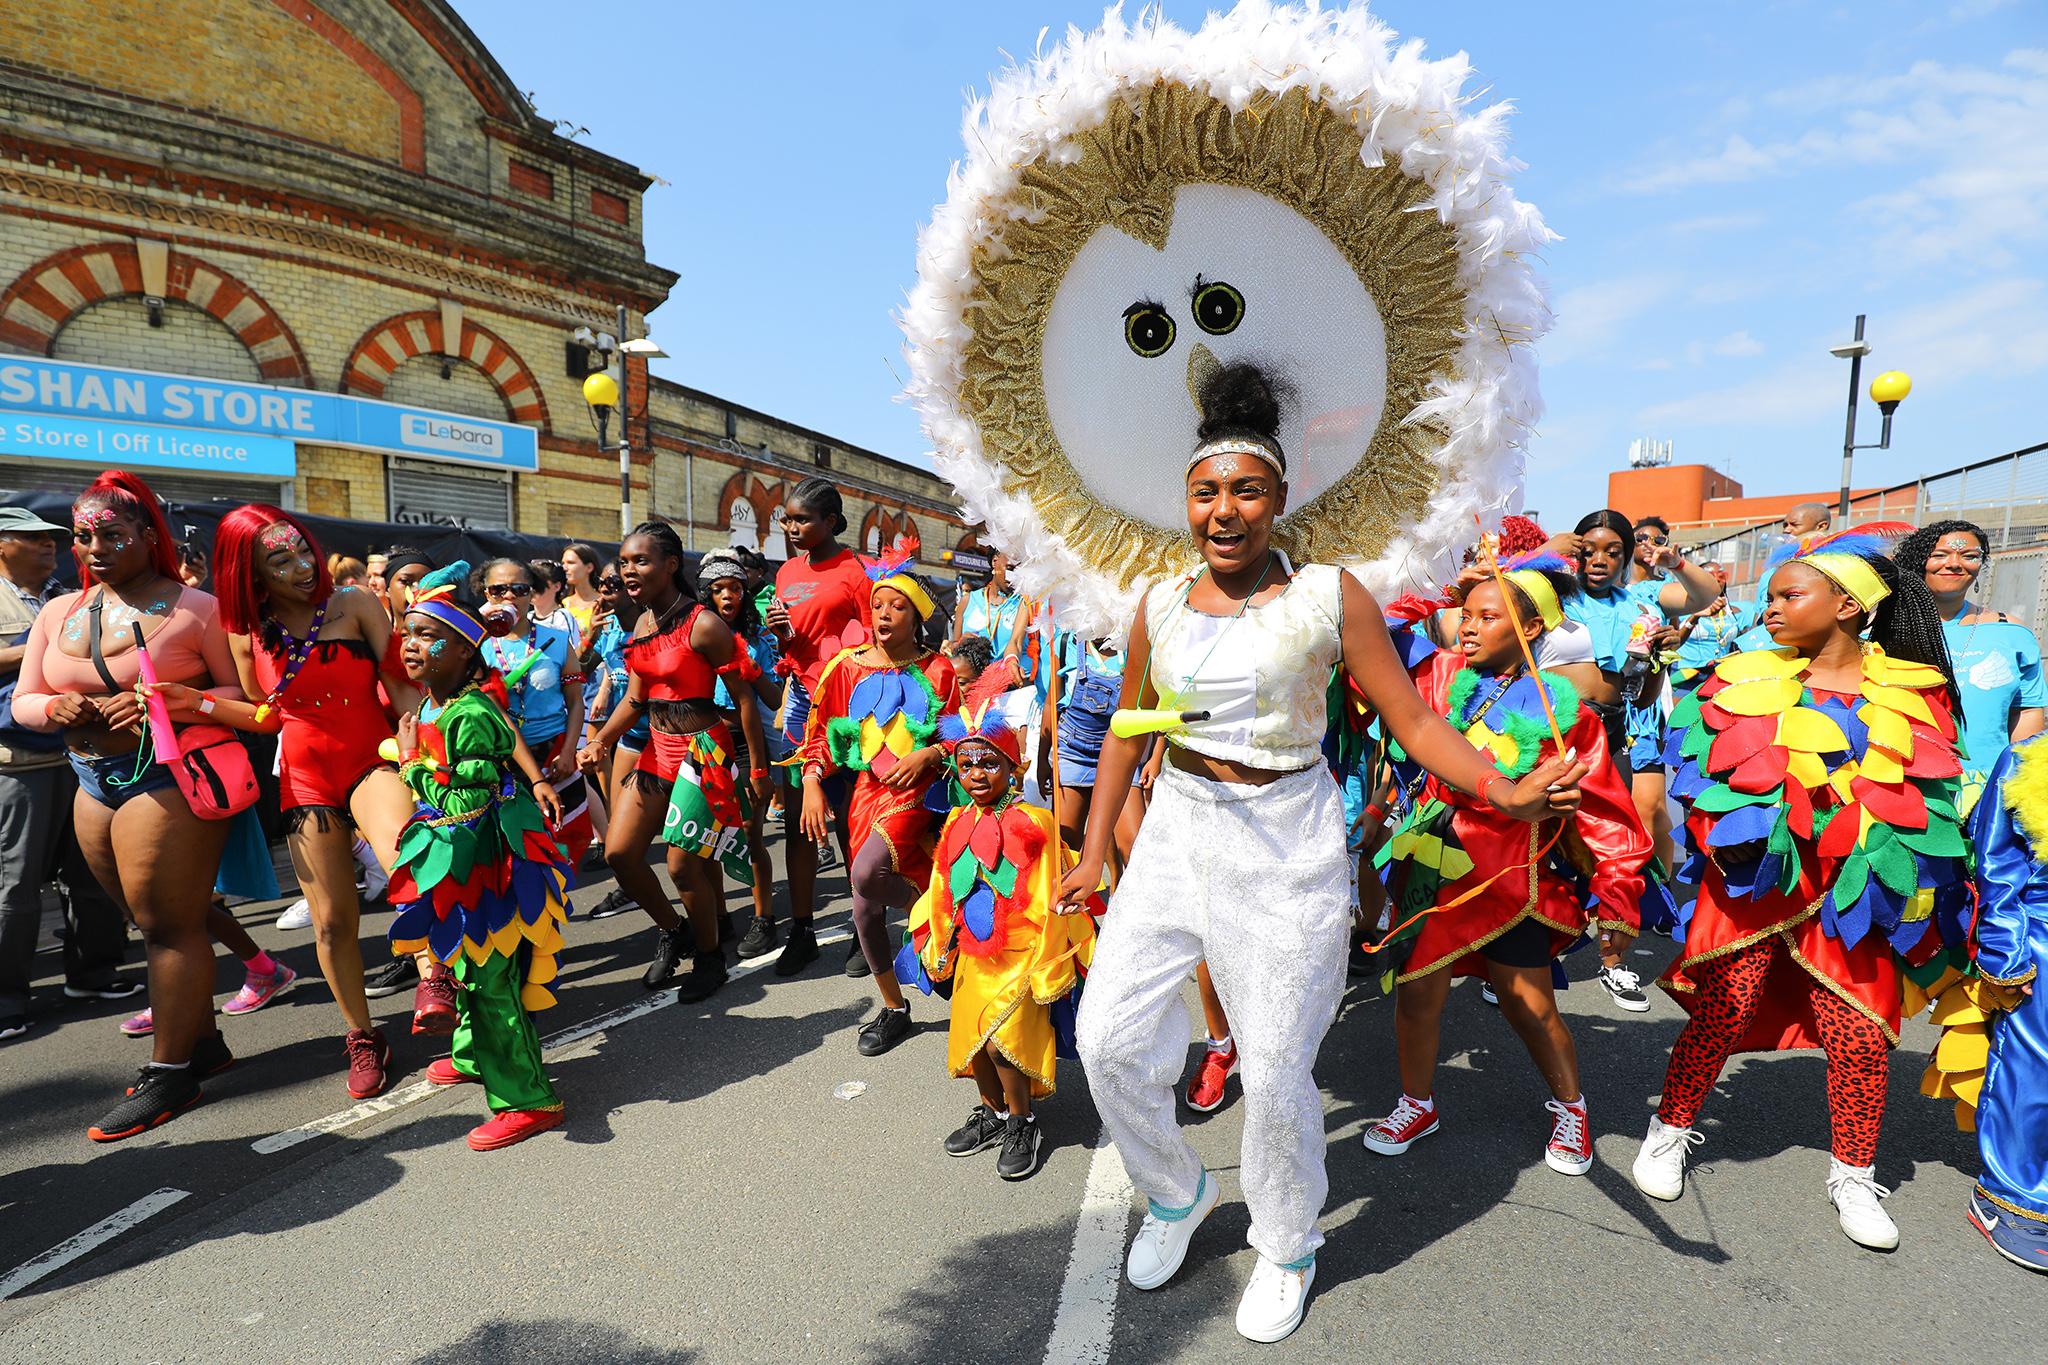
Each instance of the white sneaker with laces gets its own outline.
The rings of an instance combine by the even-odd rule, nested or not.
[[[1632,1179],[1637,1188],[1648,1197],[1673,1202],[1683,1194],[1685,1170],[1692,1149],[1705,1142],[1705,1135],[1694,1129],[1668,1126],[1653,1114],[1643,1144],[1632,1166]]]
[[[1132,1285],[1141,1290],[1155,1289],[1167,1283],[1179,1270],[1194,1232],[1218,1203],[1220,1194],[1217,1182],[1204,1171],[1195,1203],[1183,1217],[1171,1220],[1157,1218],[1149,1209],[1126,1255],[1126,1275]]]
[[[275,922],[274,927],[281,930],[296,930],[310,928],[312,921],[308,899],[302,897],[287,908]]]
[[[1837,1210],[1841,1229],[1852,1241],[1867,1248],[1887,1251],[1897,1249],[1900,1240],[1897,1226],[1880,1204],[1891,1192],[1874,1181],[1874,1167],[1851,1167],[1831,1156],[1827,1185],[1828,1197]]]
[[[1241,1335],[1252,1341],[1264,1343],[1278,1342],[1292,1333],[1304,1319],[1307,1297],[1315,1275],[1314,1261],[1302,1269],[1290,1269],[1261,1255],[1241,1299],[1236,1316],[1236,1326]]]
[[[1626,966],[1602,967],[1600,970],[1598,979],[1615,1003],[1625,1011],[1639,1013],[1648,1012],[1650,1005],[1647,995],[1643,990],[1640,975]]]

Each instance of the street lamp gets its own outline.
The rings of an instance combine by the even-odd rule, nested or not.
[[[1843,458],[1837,515],[1845,525],[1849,514],[1853,453],[1856,449],[1889,449],[1893,413],[1911,390],[1911,379],[1902,371],[1886,371],[1872,382],[1870,396],[1879,406],[1882,416],[1881,440],[1877,443],[1858,445],[1855,440],[1862,358],[1871,353],[1872,348],[1864,338],[1866,315],[1857,315],[1853,340],[1849,343],[1829,348],[1832,355],[1851,361]]]
[[[629,416],[622,385],[628,356],[647,360],[667,355],[650,337],[619,341],[601,334],[592,337],[588,328],[578,329],[577,340],[581,343],[587,336],[596,351],[606,357],[605,367],[587,375],[580,387],[596,428],[600,453],[615,449],[618,455],[621,539],[628,535],[635,524],[631,510]],[[608,443],[606,437],[609,420],[615,409],[619,417],[618,442]],[[624,338],[628,320],[626,307],[619,307],[616,337]]]

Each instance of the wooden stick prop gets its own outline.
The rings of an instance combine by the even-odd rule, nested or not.
[[[1473,519],[1481,531],[1477,552],[1498,586],[1514,626],[1517,642],[1527,665],[1559,754],[1565,754],[1567,747],[1546,688],[1543,684],[1528,639],[1524,633],[1524,623],[1515,604],[1515,593],[1500,566],[1497,554],[1498,534],[1485,531],[1476,514]]]

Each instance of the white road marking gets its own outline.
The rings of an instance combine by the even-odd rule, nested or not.
[[[416,1102],[442,1089],[425,1080],[312,1121],[256,1140],[250,1146],[259,1154],[272,1154]],[[544,1056],[677,1003],[674,990],[665,988],[659,992],[541,1039]],[[728,978],[735,978],[772,964],[776,955],[768,954],[730,968]],[[818,936],[820,948],[849,940],[850,932],[837,932]]]
[[[0,1281],[0,1299],[8,1298],[187,1197],[189,1191],[161,1188],[8,1272]]]
[[[1105,1131],[1099,1134],[1087,1176],[1072,1249],[1058,1300],[1054,1324],[1044,1357],[1048,1365],[1108,1365],[1133,1189],[1120,1156]]]

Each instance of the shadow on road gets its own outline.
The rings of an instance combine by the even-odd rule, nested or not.
[[[501,1321],[477,1326],[460,1340],[413,1357],[414,1365],[468,1365],[480,1361],[499,1362],[580,1360],[615,1365],[689,1365],[699,1354],[686,1348],[646,1343],[610,1324],[557,1318],[534,1321]]]

